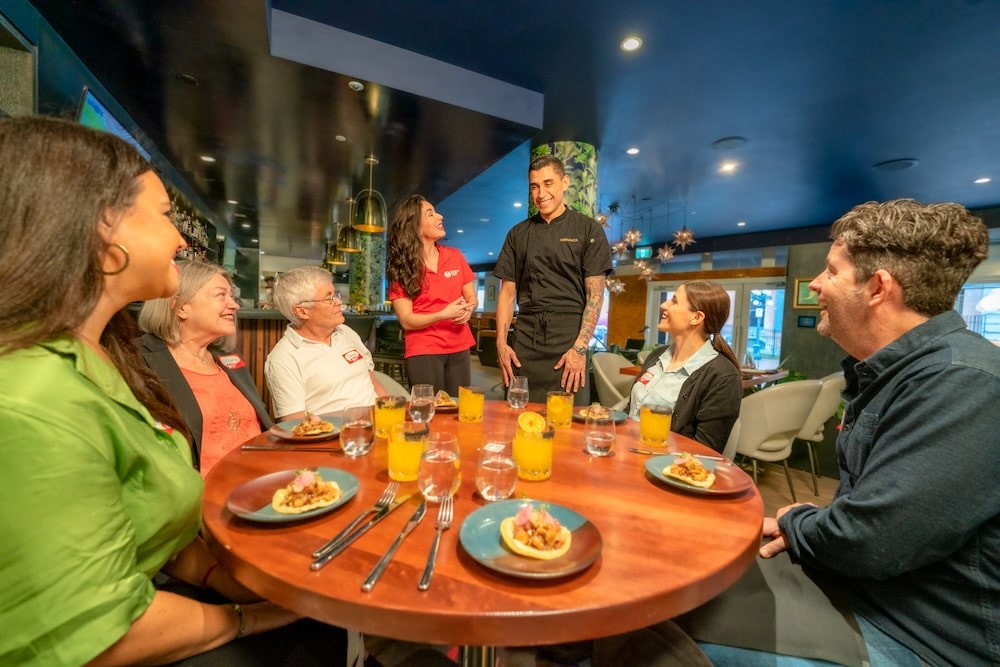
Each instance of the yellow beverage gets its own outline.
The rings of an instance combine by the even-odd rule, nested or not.
[[[546,414],[547,420],[550,426],[555,429],[561,429],[570,428],[572,422],[573,406],[573,394],[562,391],[552,391],[547,393]]]
[[[376,437],[388,439],[393,426],[404,422],[405,418],[405,411],[406,397],[398,396],[386,396],[376,398],[375,411],[375,433]]]
[[[388,472],[390,479],[397,481],[417,481],[421,455],[427,443],[429,433],[427,424],[416,422],[403,422],[394,426],[391,430],[388,445]]]
[[[641,405],[639,412],[640,435],[643,443],[647,445],[658,446],[666,446],[671,426],[672,416],[672,408],[667,405]]]
[[[520,479],[531,481],[542,481],[551,477],[552,469],[554,430],[549,429],[539,432],[527,432],[519,425],[516,430],[513,442],[513,456],[517,466],[517,472]]]
[[[485,395],[483,389],[479,387],[459,387],[458,398],[458,417],[460,422],[469,423],[478,423],[483,421]]]

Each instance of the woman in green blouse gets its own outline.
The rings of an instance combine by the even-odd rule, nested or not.
[[[0,120],[0,218],[0,386],[0,493],[4,504],[0,516],[0,665],[164,664],[209,651],[240,637],[272,630],[298,620],[294,613],[257,598],[219,568],[199,536],[202,482],[192,465],[185,425],[130,343],[132,334],[124,307],[130,302],[172,295],[178,286],[174,254],[186,245],[171,222],[171,203],[163,184],[136,150],[115,136],[56,119],[22,117]],[[209,604],[154,588],[152,577],[161,571],[196,587],[214,590],[236,603]],[[337,630],[342,655],[326,664],[343,664],[343,631]]]

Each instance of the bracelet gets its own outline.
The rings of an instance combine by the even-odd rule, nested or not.
[[[235,603],[231,603],[231,606],[238,615],[239,623],[238,631],[235,638],[239,638],[244,636],[246,631],[246,615],[242,605]]]
[[[211,565],[207,570],[202,580],[201,584],[201,588],[207,588],[209,578],[213,571],[215,570],[219,563],[217,562]]]

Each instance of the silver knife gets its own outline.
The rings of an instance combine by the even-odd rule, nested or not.
[[[342,448],[307,446],[283,445],[242,445],[240,450],[247,451],[295,451],[316,452],[339,453],[343,452]]]
[[[406,503],[414,494],[409,494],[393,501],[385,510],[381,511],[355,531],[346,537],[332,548],[313,560],[309,568],[314,571],[323,567],[336,556],[346,549],[349,545],[396,509]]]
[[[406,537],[421,521],[426,511],[426,500],[423,500],[417,509],[386,552],[376,564],[367,578],[361,586],[362,591],[366,592],[370,592],[392,558],[395,552]]]

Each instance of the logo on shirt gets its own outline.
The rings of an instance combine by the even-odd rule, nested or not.
[[[245,364],[241,357],[237,354],[231,354],[227,355],[219,356],[219,361],[228,369],[232,370],[244,367]]]
[[[460,274],[460,270],[448,270],[443,273],[444,278],[451,278],[459,275]]]
[[[352,348],[343,354],[343,358],[348,362],[346,363],[352,364],[364,358],[362,354],[356,349]]]
[[[561,242],[568,243],[575,243],[579,242],[579,239],[577,238],[562,237],[558,240]]]
[[[165,424],[157,420],[154,423],[155,428],[167,434],[172,434],[174,430],[171,426]]]
[[[642,375],[636,382],[643,384],[641,385],[646,385],[653,379],[654,375],[652,371],[648,371]]]

